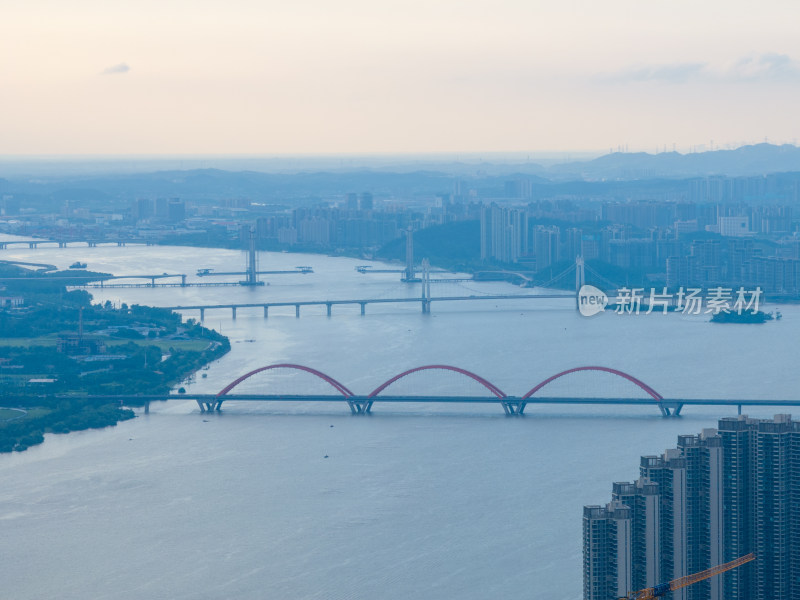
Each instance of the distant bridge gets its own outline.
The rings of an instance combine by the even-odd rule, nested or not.
[[[443,302],[488,300],[492,301],[523,300],[573,299],[577,308],[577,294],[584,281],[584,262],[580,256],[576,262],[548,283],[563,282],[565,277],[575,274],[575,292],[562,292],[539,294],[504,294],[433,296],[431,290],[431,283],[462,282],[467,280],[463,278],[450,278],[434,279],[430,277],[431,270],[428,260],[423,260],[422,279],[412,279],[408,273],[404,281],[417,281],[421,283],[421,295],[417,297],[342,299],[276,301],[252,303],[227,303],[166,306],[171,310],[180,311],[199,310],[200,320],[204,320],[206,310],[219,309],[231,309],[232,318],[236,318],[237,310],[241,308],[262,308],[264,317],[268,317],[270,307],[295,307],[295,317],[300,317],[301,306],[326,306],[327,316],[331,317],[333,305],[360,305],[360,314],[365,315],[367,304],[396,304],[419,303],[423,313],[429,313],[433,302]],[[367,267],[357,267],[365,272],[379,272],[365,270]]]
[[[110,238],[74,239],[71,238],[67,239],[42,239],[20,240],[12,240],[0,241],[0,249],[20,248],[37,249],[41,246],[46,247],[53,247],[64,248],[72,246],[93,247],[104,244],[111,245],[116,245],[120,247],[131,245],[154,245],[153,241],[140,238]]]
[[[332,307],[339,305],[360,305],[360,314],[365,316],[367,304],[398,304],[417,303],[422,304],[423,312],[428,312],[431,302],[483,300],[543,299],[574,299],[575,295],[571,293],[560,294],[539,294],[493,295],[449,296],[434,297],[376,298],[328,300],[278,301],[254,303],[228,303],[197,305],[182,305],[163,307],[170,310],[179,311],[199,310],[200,319],[204,320],[206,310],[223,309],[228,309],[232,311],[232,317],[236,319],[237,309],[250,308],[263,308],[263,317],[268,318],[270,308],[283,307],[295,307],[295,316],[299,318],[301,306],[325,306],[327,310],[327,316],[332,316]]]
[[[355,394],[345,385],[321,371],[302,365],[287,363],[279,363],[258,368],[242,375],[215,394],[171,394],[147,396],[137,395],[89,396],[96,400],[144,403],[147,413],[151,401],[176,399],[195,400],[202,412],[221,410],[223,403],[230,401],[287,402],[323,402],[346,403],[352,414],[364,415],[371,413],[374,405],[381,403],[399,403],[488,404],[499,405],[509,417],[524,415],[527,405],[607,405],[652,406],[658,408],[663,417],[678,417],[684,406],[736,406],[740,415],[743,407],[800,407],[800,400],[752,399],[665,398],[645,382],[625,372],[605,366],[584,366],[567,369],[545,379],[520,396],[509,396],[488,380],[470,371],[455,366],[436,364],[409,369],[389,379],[365,395]],[[560,397],[540,393],[552,382],[582,372],[600,372],[628,382],[641,395],[637,397],[625,398],[603,396],[589,397]],[[423,371],[446,371],[460,375],[482,386],[488,393],[478,396],[418,394],[389,395],[385,393],[389,388],[402,379]],[[305,372],[324,382],[332,389],[331,393],[286,394],[282,393],[230,393],[241,383],[260,373],[276,370],[289,370]]]

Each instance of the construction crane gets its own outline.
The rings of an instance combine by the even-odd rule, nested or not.
[[[667,583],[663,583],[656,586],[629,593],[627,597],[619,599],[622,600],[649,600],[655,598],[662,597],[669,592],[683,588],[716,575],[738,567],[755,559],[755,555],[751,553],[724,564],[718,565],[709,569],[690,575],[679,578]]]

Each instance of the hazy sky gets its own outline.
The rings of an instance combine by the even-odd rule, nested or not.
[[[400,0],[0,0],[0,154],[322,153],[606,150],[627,144],[630,151],[706,145],[724,146],[763,141],[793,143],[800,135],[800,3],[796,0]]]

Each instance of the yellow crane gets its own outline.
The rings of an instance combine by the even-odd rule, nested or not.
[[[727,563],[719,565],[703,571],[676,579],[668,583],[663,583],[656,586],[630,593],[626,597],[619,600],[649,600],[663,596],[669,592],[683,588],[716,575],[738,567],[755,559],[755,555],[751,553]]]

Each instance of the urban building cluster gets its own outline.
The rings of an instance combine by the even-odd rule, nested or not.
[[[705,430],[699,435],[679,435],[677,448],[667,450],[662,456],[641,456],[639,479],[633,482],[614,482],[611,500],[606,506],[585,506],[583,510],[583,574],[584,600],[617,600],[634,591],[658,585],[754,553],[754,562],[664,596],[670,600],[763,600],[800,598],[800,424],[788,415],[778,415],[767,421],[743,416],[719,419],[718,428]]]
[[[534,284],[546,283],[555,276],[554,264],[572,262],[579,256],[608,265],[603,276],[621,286],[647,285],[672,290],[689,287],[760,288],[772,298],[800,295],[800,217],[792,207],[800,198],[799,174],[776,174],[757,177],[702,177],[664,185],[645,180],[624,188],[604,188],[597,181],[548,186],[525,176],[468,181],[445,179],[442,187],[452,186],[449,193],[382,192],[342,192],[269,201],[240,198],[205,200],[161,197],[126,200],[43,200],[35,206],[9,193],[0,197],[0,231],[60,240],[109,241],[123,240],[242,247],[254,230],[258,248],[358,253],[368,257],[407,232],[460,221],[480,222],[480,239],[474,238],[475,256],[479,244],[481,262],[531,273]]]
[[[375,208],[372,194],[366,193],[359,194],[349,193],[343,202],[333,206],[328,203],[311,207],[296,208],[283,214],[256,217],[254,225],[257,239],[288,246],[299,245],[327,248],[347,248],[376,249],[400,237],[407,229],[417,230],[458,220],[476,219],[480,208],[474,204],[455,203],[450,195],[440,195],[434,206],[416,210],[392,204],[379,208]],[[246,222],[242,227],[250,227]]]
[[[148,198],[141,198],[136,200],[133,208],[134,212],[134,217],[137,222],[151,220],[169,223],[181,223],[186,217],[186,205],[184,201],[178,198],[158,198],[154,199]]]
[[[323,249],[354,249],[373,251],[402,236],[409,228],[416,230],[460,220],[478,220],[481,204],[452,194],[440,194],[428,205],[388,201],[375,202],[373,193],[346,193],[339,199],[319,201],[294,207],[281,204],[264,204],[245,199],[233,199],[216,202],[185,201],[177,198],[139,198],[123,211],[120,206],[93,209],[67,202],[56,212],[25,209],[18,199],[7,197],[0,200],[0,229],[12,233],[45,237],[62,240],[138,239],[157,242],[166,239],[179,242],[179,237],[207,234],[216,241],[234,243],[249,240],[249,231],[253,227],[260,247],[299,247]]]
[[[481,256],[483,260],[518,264],[535,272],[561,261],[573,261],[580,255],[587,261],[599,260],[615,267],[644,273],[653,282],[662,282],[670,289],[693,285],[706,288],[720,285],[760,287],[767,293],[800,294],[800,223],[794,220],[792,207],[783,205],[701,204],[682,202],[635,201],[601,203],[598,210],[576,209],[571,202],[534,202],[524,206],[511,206],[494,203],[483,206],[481,213]]]

